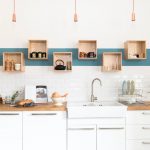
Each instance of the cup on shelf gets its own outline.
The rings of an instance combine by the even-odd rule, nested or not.
[[[71,61],[67,61],[67,70],[71,70],[72,68],[72,66]]]
[[[16,71],[20,71],[21,69],[21,64],[15,64],[15,69]]]
[[[42,58],[46,58],[46,52],[42,52]]]

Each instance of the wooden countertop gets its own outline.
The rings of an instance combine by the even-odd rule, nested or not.
[[[131,111],[134,110],[150,110],[150,101],[145,101],[143,102],[138,102],[131,104],[130,104],[126,102],[120,102],[123,104],[129,107],[126,109],[130,111],[131,109]]]
[[[68,110],[66,108],[66,103],[62,106],[56,106],[52,103],[48,103],[46,104],[37,104],[36,106],[28,107],[13,107],[8,104],[0,104],[0,111],[64,111]]]
[[[66,104],[65,102],[63,106],[56,106],[52,103],[47,103],[45,104],[37,104],[36,106],[28,107],[13,107],[8,104],[0,104],[0,111],[67,111]],[[139,103],[139,102],[131,104],[130,104],[126,102],[120,102],[123,104],[129,107],[126,109],[130,111],[135,110],[150,110],[150,101],[144,101],[143,103]]]

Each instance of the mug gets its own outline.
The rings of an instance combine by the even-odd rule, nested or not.
[[[95,53],[93,52],[88,52],[87,55],[88,58],[92,58],[96,57]]]
[[[42,58],[42,52],[38,52],[38,58]]]
[[[15,64],[15,70],[17,71],[21,70],[21,64]]]

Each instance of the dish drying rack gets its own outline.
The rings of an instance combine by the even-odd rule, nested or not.
[[[134,89],[134,91],[131,95],[130,91],[129,93],[124,93],[122,89],[118,89],[118,97],[120,102],[125,102],[132,103],[141,102],[143,98],[143,90],[139,88],[140,89]]]

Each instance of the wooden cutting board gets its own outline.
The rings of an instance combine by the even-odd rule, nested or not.
[[[120,102],[123,104],[127,106],[128,106],[128,110],[150,110],[150,101],[146,101],[142,102],[135,102],[137,103],[130,104],[126,102]]]

